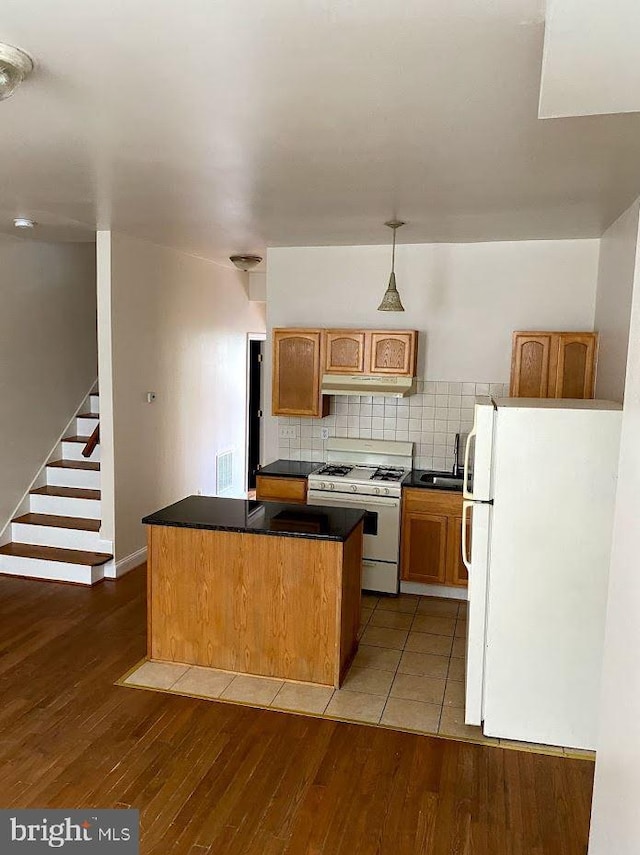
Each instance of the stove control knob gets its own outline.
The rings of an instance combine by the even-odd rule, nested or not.
[[[385,488],[384,491],[383,491],[385,495],[389,495],[390,492],[388,488]]]
[[[331,482],[328,485],[328,489],[330,490],[334,490],[335,488],[335,484]]]
[[[375,495],[376,494],[380,494],[380,488],[376,487],[374,490]]]
[[[325,489],[327,485],[326,484],[325,482],[320,482],[319,486],[321,490],[322,489]]]
[[[352,485],[351,487],[351,491],[353,492],[357,492],[358,489],[356,485]]]

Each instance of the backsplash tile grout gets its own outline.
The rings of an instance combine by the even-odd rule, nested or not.
[[[421,469],[450,469],[454,459],[454,439],[456,433],[466,434],[472,429],[474,400],[477,395],[509,396],[509,384],[502,382],[455,382],[418,380],[418,391],[415,395],[401,399],[376,396],[337,396],[331,398],[330,414],[322,419],[291,417],[278,417],[278,427],[286,425],[297,427],[295,438],[279,438],[279,456],[284,459],[321,462],[325,460],[326,441],[321,438],[322,428],[327,428],[331,437],[366,438],[408,441],[414,442],[414,467]]]

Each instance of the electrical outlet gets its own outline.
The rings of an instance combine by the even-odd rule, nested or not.
[[[297,439],[299,434],[297,426],[281,426],[279,429],[279,437],[285,439]]]
[[[326,427],[322,427],[321,430],[321,439],[326,441],[329,437],[329,429]]]

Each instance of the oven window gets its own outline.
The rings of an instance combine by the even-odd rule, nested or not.
[[[374,536],[378,534],[378,513],[376,512],[366,511],[364,519],[364,535],[372,535]]]

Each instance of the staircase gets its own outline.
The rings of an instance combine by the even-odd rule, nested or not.
[[[82,455],[99,421],[99,395],[93,394],[88,397],[89,412],[82,412],[74,420],[74,435],[64,437],[61,442],[61,459],[50,459],[45,468],[45,485],[31,489],[28,499],[28,511],[14,518],[11,524],[11,542],[0,546],[0,573],[40,579],[92,585],[104,578],[104,566],[112,559],[111,544],[101,540],[100,445],[96,446],[88,458]]]

